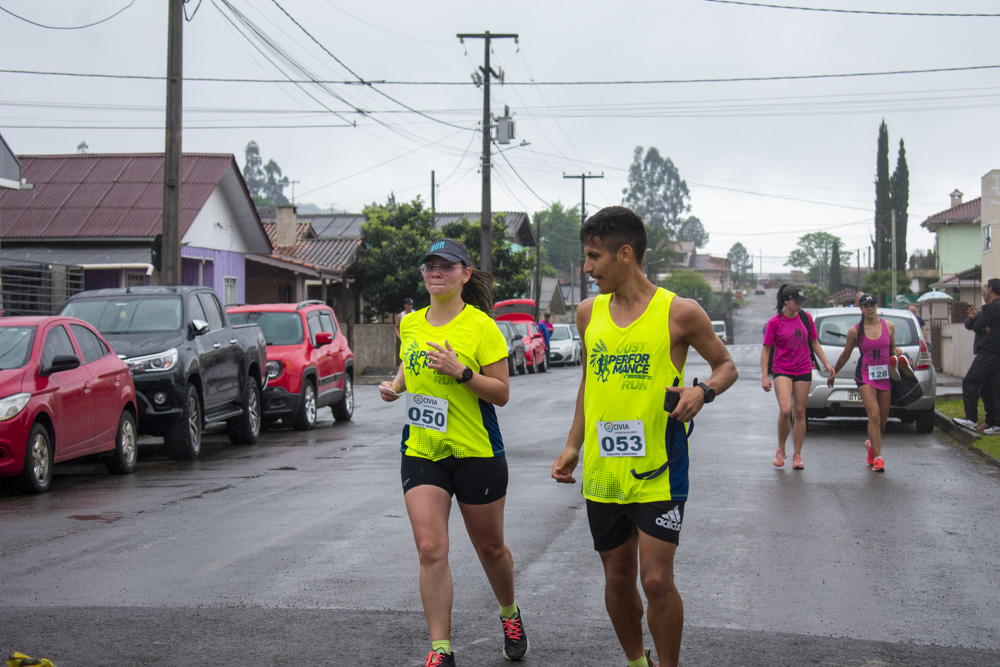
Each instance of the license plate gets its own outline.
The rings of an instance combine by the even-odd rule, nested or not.
[[[861,394],[857,391],[848,391],[848,400],[851,402],[862,402]]]

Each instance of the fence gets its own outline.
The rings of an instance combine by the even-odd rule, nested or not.
[[[397,354],[398,350],[394,323],[381,323],[377,324],[361,324],[353,326],[353,339],[352,348],[355,358],[355,367],[359,375],[386,375],[394,373],[399,363]]]
[[[19,315],[37,316],[54,315],[58,313],[68,298],[84,289],[84,272],[80,267],[57,264],[43,264],[4,259],[0,264],[0,283],[2,287],[0,294],[0,315],[14,316]]]

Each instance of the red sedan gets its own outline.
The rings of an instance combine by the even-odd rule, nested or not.
[[[107,469],[114,474],[132,473],[137,457],[136,401],[134,386],[128,367],[94,328],[82,320],[68,317],[0,317],[0,477],[19,477],[23,487],[30,492],[41,493],[50,487],[54,463],[103,452]]]

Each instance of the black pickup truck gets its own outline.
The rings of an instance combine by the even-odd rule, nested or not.
[[[163,436],[168,457],[179,460],[195,459],[199,454],[203,427],[207,422],[226,421],[230,440],[233,444],[254,444],[259,436],[261,421],[261,390],[266,369],[266,342],[257,324],[232,325],[213,290],[205,287],[180,287],[166,286],[91,290],[76,294],[67,301],[61,312],[87,321],[101,332],[115,351],[130,366],[139,405],[139,434]]]

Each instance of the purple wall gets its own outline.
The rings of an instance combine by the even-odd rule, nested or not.
[[[237,295],[236,302],[242,303],[245,298],[245,261],[243,253],[214,250],[187,246],[182,249],[182,285],[199,285],[198,279],[201,262],[201,258],[205,258],[201,285],[212,287],[223,302],[225,294],[225,277],[235,277],[237,281]]]

